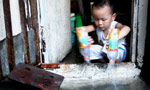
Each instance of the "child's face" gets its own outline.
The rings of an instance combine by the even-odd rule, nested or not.
[[[102,30],[108,30],[112,21],[115,20],[116,14],[112,14],[111,11],[110,7],[106,5],[104,6],[99,8],[93,7],[93,17],[95,21],[96,26],[97,26]]]

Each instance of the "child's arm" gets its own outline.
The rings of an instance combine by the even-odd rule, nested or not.
[[[86,28],[87,32],[90,32],[95,31],[96,27],[92,24],[87,26],[82,26]]]
[[[123,38],[128,35],[129,31],[130,33],[130,28],[128,26],[124,25],[120,24],[122,23],[117,23],[116,26],[116,28],[120,29],[119,40]]]

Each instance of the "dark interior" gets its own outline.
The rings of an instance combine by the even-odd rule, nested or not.
[[[121,23],[130,27],[131,29],[131,5],[132,7],[131,3],[132,3],[131,1],[133,0],[114,0],[115,10],[115,11],[117,14],[116,21],[120,22]],[[79,7],[78,0],[71,0],[71,12],[74,13],[75,13],[75,15],[79,13],[81,14],[83,26],[89,25],[93,23],[91,17],[91,13],[90,2],[92,2],[95,0],[82,0],[83,2],[83,6],[80,5]],[[127,54],[125,62],[131,61],[129,57],[130,41],[130,37],[131,33],[129,33],[126,38],[127,46],[126,45],[127,50]],[[83,62],[83,60],[81,61],[82,56],[80,55],[79,50],[77,44],[78,44],[77,37],[75,37],[76,41],[75,42],[75,47],[74,45],[73,50],[75,50],[77,57],[79,57],[81,62]],[[94,44],[95,44],[99,41],[97,41],[97,37],[96,32],[90,32],[89,35],[93,37],[91,38],[93,38],[95,42]],[[80,10],[80,7],[83,7],[83,11]],[[82,16],[82,14],[80,13],[84,12],[84,16]],[[108,61],[107,59],[106,61]]]

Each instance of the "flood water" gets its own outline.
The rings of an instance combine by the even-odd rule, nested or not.
[[[81,80],[73,81],[65,82],[63,81],[59,90],[150,90],[150,78],[149,80],[150,74],[149,76],[148,69],[149,65],[144,64],[142,68],[141,67],[141,72],[137,79],[136,78],[133,82],[127,83],[121,82],[117,82],[117,80],[108,81],[106,84],[106,81],[91,81],[93,80],[86,82],[82,81],[84,80],[79,81]],[[18,82],[13,81],[6,78],[6,79],[1,81],[0,84],[0,90],[41,90],[32,86],[22,84]],[[71,57],[73,61],[74,56],[73,54],[73,56],[69,56],[68,61]],[[76,63],[78,62],[72,61],[69,62],[73,62]],[[123,80],[123,77],[122,78]]]
[[[60,90],[150,90],[149,84],[148,86],[144,81],[143,82],[140,78],[139,80],[137,80],[134,82],[127,84],[116,83],[116,84],[112,82],[113,83],[108,84],[104,84],[97,82],[92,82],[92,80],[90,84],[88,83],[89,84],[83,83],[78,83],[72,82],[72,85],[70,85],[70,88],[60,88]],[[9,80],[6,80],[0,83],[0,90],[40,90],[40,89],[32,87],[32,86],[25,85],[20,83]],[[83,85],[82,86],[82,87],[79,86]],[[78,86],[80,87],[77,87]]]

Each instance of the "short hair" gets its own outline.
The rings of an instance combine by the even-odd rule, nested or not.
[[[100,7],[104,7],[106,5],[110,6],[111,11],[112,15],[115,11],[114,10],[114,0],[94,0],[94,5],[93,3],[92,10],[93,8],[93,7],[100,8]]]

